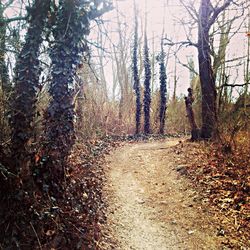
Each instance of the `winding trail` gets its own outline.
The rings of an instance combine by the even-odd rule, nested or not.
[[[107,182],[104,192],[108,205],[106,230],[105,235],[105,243],[101,249],[129,250],[127,249],[139,250],[194,249],[222,249],[218,236],[216,236],[216,228],[213,224],[211,217],[202,200],[197,192],[193,190],[188,182],[180,173],[181,167],[176,164],[175,159],[178,155],[174,150],[174,146],[179,143],[179,139],[169,139],[161,142],[131,143],[117,149],[107,157],[107,164],[106,168]]]

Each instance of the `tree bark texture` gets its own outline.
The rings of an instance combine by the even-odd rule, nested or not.
[[[202,101],[202,120],[201,137],[205,139],[211,138],[216,130],[217,117],[216,106],[216,89],[215,82],[214,73],[212,69],[211,56],[211,50],[209,42],[209,32],[211,27],[214,23],[220,13],[231,4],[232,0],[228,0],[224,1],[223,5],[219,7],[213,7],[210,0],[201,0],[199,12],[198,42],[198,50],[199,72],[201,85]]]
[[[188,95],[189,96],[185,97],[185,101],[187,116],[190,124],[191,130],[191,140],[197,140],[199,137],[199,131],[195,121],[194,113],[193,111],[192,104],[194,100],[193,93],[191,88],[188,88]]]
[[[201,86],[202,98],[202,120],[201,137],[206,139],[211,138],[216,125],[216,96],[215,81],[211,63],[210,49],[209,40],[209,31],[210,27],[208,21],[209,23],[210,11],[210,1],[202,0],[199,13],[200,14],[199,27],[198,36],[199,34],[198,43],[198,50],[199,70]]]

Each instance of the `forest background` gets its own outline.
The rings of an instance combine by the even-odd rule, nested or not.
[[[187,116],[184,98],[188,87],[193,88],[194,101],[191,102],[196,122],[195,129],[201,128],[198,138],[217,140],[225,153],[246,151],[249,147],[249,120],[250,14],[248,1],[172,1],[116,1],[112,2],[101,0],[94,1],[46,0],[25,1],[21,0],[0,1],[0,64],[1,78],[0,101],[0,154],[1,188],[2,206],[1,214],[4,218],[2,230],[2,244],[17,246],[27,238],[27,234],[36,235],[29,242],[37,241],[37,234],[42,235],[30,220],[21,218],[31,210],[35,220],[44,225],[49,225],[59,213],[59,203],[71,211],[75,204],[74,190],[78,187],[67,186],[72,175],[77,170],[69,163],[73,148],[84,145],[86,152],[92,152],[91,144],[110,136],[149,134],[190,134],[191,130]],[[47,244],[55,230],[48,231],[49,227],[44,229],[49,239],[42,239],[43,244]],[[83,182],[83,187],[89,190],[95,190],[94,185]],[[69,194],[73,197],[70,205],[65,203],[65,196]],[[69,221],[64,221],[66,227],[76,231]],[[86,236],[86,242],[78,244],[95,244]],[[28,223],[31,233],[22,230]],[[47,215],[44,211],[45,206],[51,207]],[[95,216],[91,217],[87,218],[94,224]],[[89,198],[90,205],[95,199]],[[89,235],[94,234],[91,228]]]

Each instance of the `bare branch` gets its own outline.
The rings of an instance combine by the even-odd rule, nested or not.
[[[242,56],[240,57],[234,58],[226,60],[225,59],[225,63],[227,63],[237,61],[242,60],[246,58],[246,56]]]
[[[9,7],[14,1],[15,0],[9,0],[6,4],[5,2],[4,9],[5,9]]]
[[[233,1],[234,0],[228,0],[226,1],[225,1],[223,5],[220,7],[218,7],[214,8],[213,14],[208,23],[208,27],[211,27],[214,23],[220,13],[228,7]]]
[[[198,21],[199,17],[199,15],[195,9],[196,8],[192,8],[191,5],[189,5],[185,4],[184,0],[180,0],[181,3],[187,11],[192,18],[193,19],[196,21]]]
[[[164,38],[165,42],[164,40],[164,45],[174,46],[175,45],[179,45],[180,47],[185,46],[187,47],[190,46],[198,47],[198,44],[197,43],[193,43],[192,41],[188,39],[187,41],[174,42],[172,41],[168,38]]]
[[[199,75],[197,71],[194,71],[196,70],[192,67],[190,67],[190,65],[184,63],[180,61],[181,60],[177,57],[176,53],[175,55],[177,62],[178,63],[189,70],[197,76]]]
[[[250,83],[236,84],[229,84],[227,83],[222,85],[218,88],[229,87],[243,87],[247,85],[250,85]]]

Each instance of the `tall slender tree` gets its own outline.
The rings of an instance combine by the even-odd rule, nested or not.
[[[175,56],[174,71],[174,80],[173,78],[174,84],[173,95],[173,99],[172,97],[174,104],[176,101],[176,96],[177,84],[178,80],[177,73],[177,65],[176,58]]]
[[[166,93],[167,95],[166,78],[167,80],[165,61],[165,54],[163,46],[163,38],[161,41],[161,51],[159,56],[160,74],[160,112],[159,116],[160,122],[159,132],[160,134],[164,134],[165,123],[166,111],[166,104],[167,100]]]
[[[135,25],[134,36],[133,55],[133,76],[134,84],[133,84],[135,92],[136,98],[136,129],[135,134],[139,134],[140,130],[140,126],[141,120],[140,122],[141,116],[141,101],[140,84],[138,70],[138,20],[137,15],[138,17],[138,13],[135,2],[134,0],[134,17]]]
[[[119,114],[118,112],[119,121],[125,118],[126,111],[127,109],[127,105],[131,100],[132,92],[132,88],[130,87],[129,74],[127,66],[128,60],[129,59],[128,46],[129,45],[127,36],[128,37],[126,28],[120,18],[118,1],[116,1],[116,11],[117,29],[117,33],[119,37],[118,46],[113,46],[114,55],[114,59],[116,66],[116,71],[117,79],[120,89]]]
[[[149,134],[150,132],[150,114],[151,96],[151,90],[150,86],[151,80],[151,64],[150,66],[149,52],[148,43],[146,29],[145,27],[144,42],[144,71],[145,75],[144,84],[144,132],[145,134]]]
[[[4,17],[4,7],[2,1],[0,0],[0,74],[1,88],[2,88],[4,92],[9,92],[10,85],[9,82],[8,71],[5,60],[6,42],[6,33],[7,23]]]

